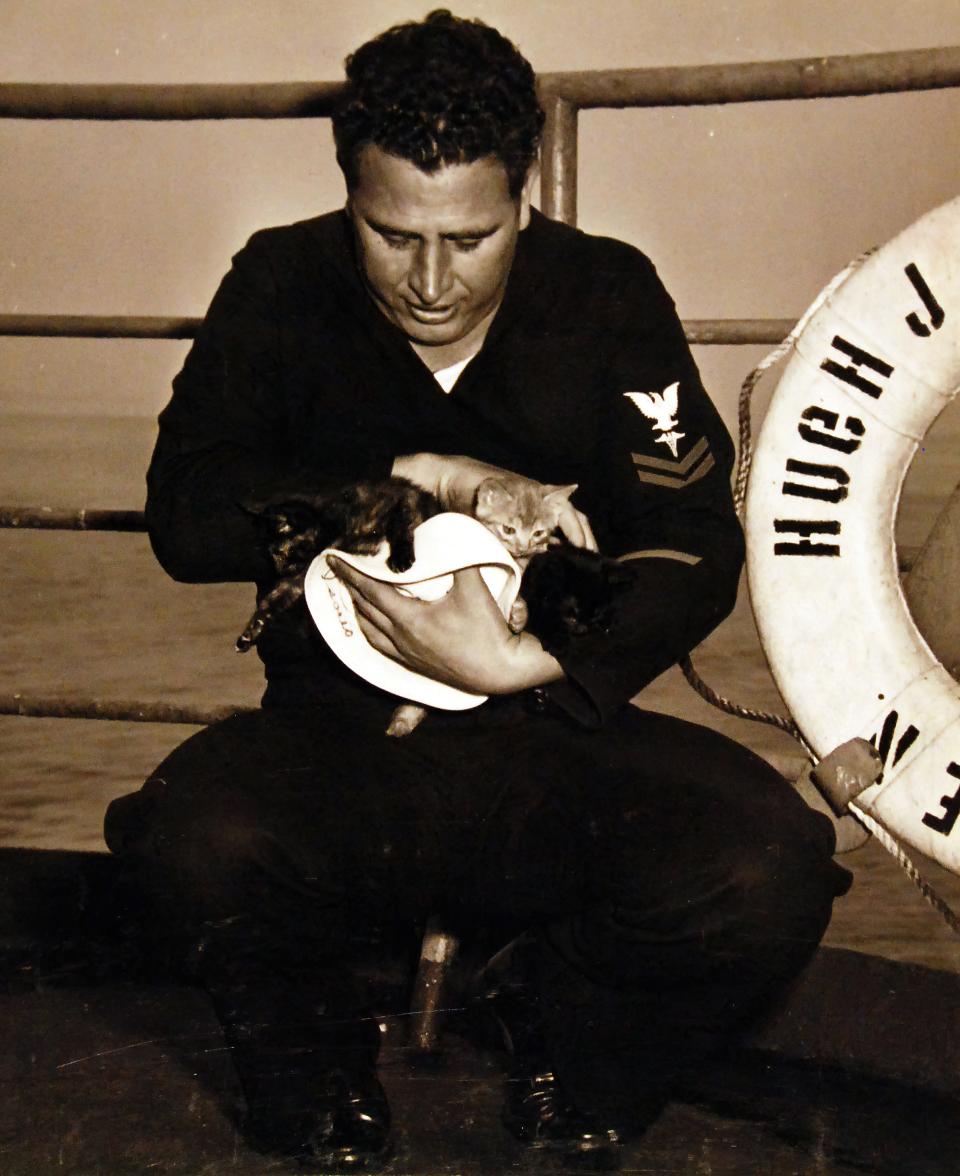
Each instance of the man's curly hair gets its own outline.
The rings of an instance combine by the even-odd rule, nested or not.
[[[510,41],[480,20],[458,18],[445,9],[433,11],[421,21],[398,24],[360,47],[346,59],[347,86],[332,121],[338,160],[349,190],[356,186],[356,163],[361,148],[371,143],[429,173],[447,164],[472,162],[492,155],[501,161],[506,169],[510,194],[515,199],[538,152],[544,116],[537,100],[533,68]]]

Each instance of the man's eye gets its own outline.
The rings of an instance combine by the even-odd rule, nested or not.
[[[381,236],[384,241],[390,248],[397,249],[402,249],[407,247],[410,243],[411,239],[405,237],[382,233]]]
[[[460,239],[455,242],[458,253],[468,253],[474,251],[478,248],[481,242],[480,239]]]

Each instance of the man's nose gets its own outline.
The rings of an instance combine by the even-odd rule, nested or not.
[[[419,248],[408,279],[410,286],[423,306],[434,305],[449,287],[450,271],[447,247],[445,242],[428,243],[424,241]]]

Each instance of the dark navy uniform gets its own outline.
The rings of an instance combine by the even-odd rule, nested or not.
[[[363,1003],[353,979],[351,944],[375,926],[404,926],[438,911],[463,931],[483,930],[491,944],[530,931],[536,977],[559,1069],[584,1101],[624,1095],[623,1072],[657,1085],[722,1041],[810,957],[849,878],[832,860],[832,830],[756,755],[711,731],[629,706],[632,697],[708,634],[733,606],[744,547],[728,490],[734,447],[699,378],[671,300],[648,259],[624,243],[593,237],[535,215],[520,239],[503,302],[484,342],[448,396],[365,291],[354,259],[349,221],[336,213],[254,235],[223,281],[164,412],[149,478],[148,520],[157,557],[177,579],[270,581],[271,568],[246,502],[388,474],[395,456],[419,452],[469,455],[545,482],[580,485],[573,502],[589,516],[602,552],[629,559],[638,574],[609,631],[585,636],[558,655],[567,678],[527,696],[497,698],[466,714],[432,712],[412,736],[394,741],[382,734],[396,701],[357,680],[330,654],[301,605],[279,618],[259,643],[268,681],[262,714],[231,719],[193,736],[161,764],[141,792],[114,803],[107,817],[108,844],[140,870],[169,933],[202,942],[254,978],[275,1018],[318,999],[340,1019]]]

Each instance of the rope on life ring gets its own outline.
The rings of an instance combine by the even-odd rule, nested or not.
[[[856,801],[870,824],[894,834],[949,869],[960,874],[960,688],[929,649],[911,619],[899,583],[893,528],[903,477],[927,429],[960,388],[960,234],[960,197],[929,213],[833,282],[792,334],[792,354],[770,404],[753,461],[745,502],[750,591],[760,636],[777,685],[806,742],[819,757],[853,737],[870,740],[883,758],[883,774]]]

